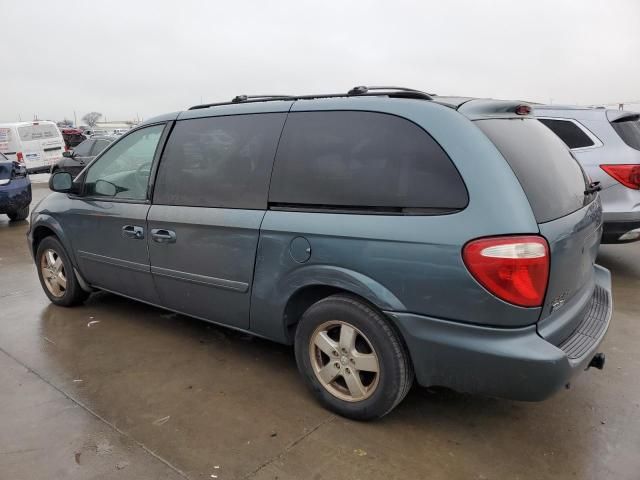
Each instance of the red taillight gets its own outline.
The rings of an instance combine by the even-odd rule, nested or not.
[[[23,154],[22,152],[17,152],[16,154],[17,160],[18,162],[23,163],[24,163],[24,159]]]
[[[529,115],[531,112],[531,107],[528,105],[518,105],[515,109],[515,113],[518,115]]]
[[[492,294],[507,302],[524,307],[538,307],[542,305],[547,285],[549,274],[549,248],[545,239],[537,236],[511,236],[507,237],[491,237],[474,240],[466,244],[463,249],[463,259],[466,266],[475,279]]]
[[[626,164],[622,165],[599,165],[604,171],[626,187],[637,190],[640,189],[640,165],[636,164]]]

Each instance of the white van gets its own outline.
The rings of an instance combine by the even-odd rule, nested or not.
[[[52,165],[57,163],[62,157],[65,147],[63,138],[56,124],[50,121],[37,121],[33,122],[21,122],[0,124],[0,152],[12,160],[16,160],[25,165],[29,173],[49,171]]]

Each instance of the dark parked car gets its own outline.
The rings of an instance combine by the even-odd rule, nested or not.
[[[32,199],[31,184],[25,166],[16,161],[8,160],[4,155],[0,154],[0,214],[6,214],[13,221],[24,220],[28,217],[30,204]]]
[[[74,177],[101,152],[114,141],[116,137],[106,136],[102,137],[93,137],[85,140],[74,148],[73,150],[64,152],[63,157],[58,163],[52,166],[51,173],[58,171],[67,171]]]
[[[81,130],[73,128],[62,128],[61,131],[64,141],[66,151],[74,148],[86,140],[86,137]]]
[[[531,106],[515,102],[476,99],[462,102],[407,89],[358,87],[346,94],[292,97],[237,97],[233,102],[198,106],[152,119],[118,139],[74,180],[66,171],[53,174],[50,180],[51,194],[35,209],[28,238],[43,289],[53,304],[68,306],[81,302],[97,288],[293,346],[303,380],[325,406],[349,418],[366,419],[386,415],[403,399],[413,382],[520,400],[541,400],[567,385],[573,376],[591,366],[602,368],[605,359],[597,351],[610,323],[612,308],[610,272],[595,264],[602,231],[602,206],[597,191],[560,139],[531,115]]]

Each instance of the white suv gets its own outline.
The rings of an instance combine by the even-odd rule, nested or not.
[[[600,182],[604,217],[604,230],[602,243],[620,243],[640,240],[640,113],[602,108],[550,105],[540,105],[535,107],[535,114],[541,122],[547,126],[566,143],[592,180]]]

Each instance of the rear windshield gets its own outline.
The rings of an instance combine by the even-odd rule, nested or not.
[[[40,124],[38,125],[34,125],[19,127],[18,131],[21,141],[27,141],[49,139],[55,138],[60,136],[59,130],[57,129],[55,125],[49,124]]]
[[[4,161],[4,157],[0,158],[0,180],[10,179],[11,178],[12,168],[12,164],[8,162],[2,162],[3,159]]]
[[[567,215],[581,208],[591,199],[585,196],[586,182],[583,170],[562,141],[540,122],[534,119],[491,119],[476,121],[476,125],[489,137],[507,161],[518,178],[529,201],[538,223],[547,222]]]
[[[635,149],[640,150],[640,115],[636,115],[634,116],[622,118],[611,123],[614,129],[627,145]]]

